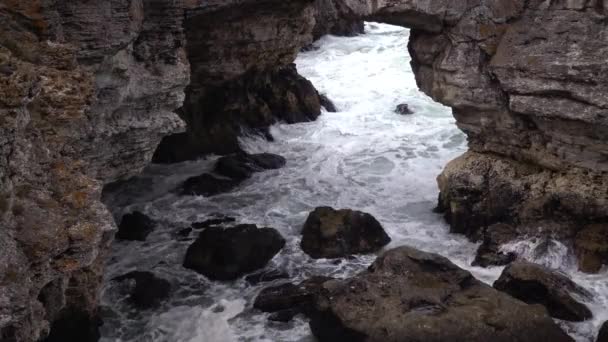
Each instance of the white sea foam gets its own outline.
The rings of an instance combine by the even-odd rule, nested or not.
[[[146,242],[114,243],[102,302],[106,307],[106,323],[103,328],[104,341],[312,341],[306,320],[299,318],[288,324],[268,323],[265,315],[251,308],[254,297],[266,284],[251,286],[241,279],[234,282],[212,282],[181,266],[185,250],[192,241],[180,241],[174,232],[215,212],[235,216],[239,222],[276,227],[289,243],[270,265],[288,271],[295,282],[315,274],[346,277],[360,271],[373,261],[374,256],[363,256],[339,262],[309,259],[299,248],[299,232],[308,212],[321,205],[362,210],[373,214],[383,225],[393,240],[388,248],[406,244],[446,256],[459,266],[469,269],[481,280],[492,283],[503,269],[499,267],[486,269],[470,266],[477,246],[461,236],[451,234],[440,215],[432,213],[438,194],[435,178],[447,162],[466,150],[465,136],[456,128],[449,109],[434,102],[418,90],[409,63],[407,30],[389,25],[366,24],[366,34],[351,38],[326,36],[315,44],[320,49],[300,54],[296,62],[299,72],[313,82],[317,88],[335,102],[339,113],[325,113],[315,122],[290,125],[275,125],[271,129],[275,142],[244,138],[242,145],[251,152],[269,152],[283,155],[288,161],[285,168],[256,174],[233,192],[212,197],[178,197],[168,192],[187,177],[199,174],[210,168],[215,158],[169,166],[152,165],[131,189],[109,197],[117,214],[138,208],[162,223]],[[153,312],[136,313],[129,310],[118,287],[108,279],[134,269],[151,270],[160,276],[170,280],[175,291],[169,301]],[[568,268],[577,282],[594,292],[597,300],[590,304],[596,316],[593,322],[569,326],[570,331],[582,341],[587,341],[608,313],[606,274],[591,276],[577,273]],[[398,115],[392,111],[401,102],[407,102],[416,114],[408,116]],[[132,204],[127,207],[119,207],[126,199]],[[560,259],[547,263],[553,267]]]

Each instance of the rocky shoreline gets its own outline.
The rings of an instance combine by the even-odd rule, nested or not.
[[[501,255],[500,245],[520,239],[549,236],[573,248],[583,272],[596,272],[608,262],[608,99],[605,91],[608,81],[606,9],[603,1],[503,1],[299,0],[213,0],[209,1],[117,0],[102,2],[63,2],[30,0],[0,3],[0,197],[0,341],[62,340],[76,322],[86,338],[95,341],[100,288],[107,256],[118,226],[100,199],[103,186],[137,175],[151,160],[168,163],[194,159],[209,153],[241,154],[237,136],[250,131],[272,139],[266,128],[277,121],[292,123],[317,119],[326,100],[292,65],[298,52],[326,33],[352,35],[361,32],[363,19],[411,27],[409,50],[419,88],[434,99],[452,108],[458,125],[468,136],[469,152],[448,164],[439,178],[439,206],[454,232],[482,242],[480,264],[508,264],[518,257]],[[416,338],[430,332],[411,329],[408,336],[393,322],[377,321],[372,312],[385,305],[391,309],[401,289],[390,283],[387,298],[375,305],[376,280],[404,276],[397,270],[416,269],[455,297],[479,296],[496,305],[479,326],[462,326],[433,337],[438,341],[473,335],[480,341],[496,330],[508,336],[514,326],[522,326],[521,336],[570,340],[543,311],[526,305],[481,283],[442,258],[404,247],[384,253],[369,270],[347,281],[332,281],[325,294],[315,297],[311,318],[312,331],[323,341],[339,334],[361,340]],[[210,196],[238,185],[240,175],[267,169],[248,159],[224,164],[224,178],[200,175],[184,193]],[[427,298],[408,301],[408,309],[416,315],[437,312],[439,306],[449,315],[460,315],[445,298],[429,292]],[[371,243],[347,239],[339,243],[340,254],[376,251],[390,241],[381,234]],[[352,303],[342,282],[364,286]],[[367,297],[368,310],[350,310],[348,306]],[[132,273],[125,282],[138,282],[151,276]],[[439,271],[419,269],[429,259]],[[148,227],[135,237],[143,240],[152,228]],[[476,304],[464,301],[462,306],[475,312]],[[304,242],[308,249],[327,242]],[[374,324],[350,325],[359,318]],[[159,280],[161,295],[170,290]],[[334,256],[336,245],[329,252],[318,256]],[[360,216],[342,222],[360,222]],[[394,256],[400,262],[384,264]],[[346,233],[358,232],[347,225]],[[499,328],[495,319],[505,321]]]

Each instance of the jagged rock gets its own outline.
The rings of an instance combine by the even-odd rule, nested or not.
[[[247,273],[263,268],[285,245],[285,240],[274,228],[259,228],[255,225],[243,224],[230,228],[209,227],[202,231],[196,241],[188,247],[184,262],[184,267],[194,270],[213,280],[233,280]]]
[[[270,312],[277,313],[273,320],[285,321],[300,313],[307,314],[311,312],[314,298],[321,289],[322,284],[332,279],[328,277],[317,276],[306,280],[297,285],[289,283],[281,285],[265,288],[259,293],[254,302],[254,308],[266,312]]]
[[[280,279],[285,279],[289,278],[289,274],[285,271],[280,270],[276,269],[271,269],[273,270],[268,270],[254,273],[245,277],[245,279],[249,284],[256,285],[263,282],[268,282]]]
[[[184,129],[184,124],[173,111],[182,105],[190,70],[183,47],[184,39],[182,28],[184,13],[181,3],[166,1],[92,1],[88,2],[54,1],[43,4],[35,0],[1,2],[0,65],[4,65],[0,79],[0,251],[0,340],[23,342],[43,340],[50,331],[50,341],[88,341],[93,332],[74,335],[94,321],[106,257],[116,229],[112,216],[100,200],[102,184],[135,176],[146,166],[154,150],[163,136]],[[56,281],[71,285],[57,288],[54,298],[63,298],[58,305],[43,304],[38,299],[49,285]]]
[[[180,194],[185,195],[199,195],[207,197],[230,191],[239,185],[241,181],[232,179],[220,178],[214,176],[208,173],[201,174],[203,175],[188,178],[180,187]]]
[[[408,104],[403,103],[396,106],[395,111],[395,113],[403,115],[410,115],[415,113],[410,109]]]
[[[201,229],[206,228],[212,226],[235,222],[236,220],[235,218],[221,215],[220,216],[215,218],[204,220],[206,221],[192,223],[192,228],[197,229]]]
[[[154,229],[156,225],[155,221],[139,211],[137,211],[127,214],[122,217],[116,237],[117,239],[126,240],[145,241],[147,237]]]
[[[267,153],[254,154],[238,153],[219,158],[215,166],[215,172],[221,175],[237,180],[244,180],[251,177],[254,172],[273,169],[278,169],[282,167],[286,164],[286,160],[281,156],[273,154]]]
[[[580,271],[592,273],[598,272],[601,268],[602,265],[608,263],[608,224],[594,224],[588,226],[583,229],[575,236],[574,247],[578,259]]]
[[[598,333],[598,335],[596,341],[597,342],[608,342],[608,321],[603,323]]]
[[[401,247],[384,252],[367,270],[350,279],[325,282],[315,301],[315,310],[311,315],[310,327],[319,341],[334,341],[338,340],[359,341],[513,341],[573,341],[547,314],[543,307],[528,305],[492,288],[476,279],[468,272],[459,268],[441,256],[416,250],[409,247]]]
[[[188,124],[187,133],[188,153],[182,156],[186,158],[207,153],[227,154],[239,151],[238,137],[243,130],[262,131],[275,122],[282,121],[289,123],[315,120],[320,114],[319,96],[313,85],[298,74],[293,62],[300,49],[312,42],[312,31],[314,23],[312,2],[308,0],[283,1],[271,0],[261,4],[250,1],[224,2],[204,2],[189,12],[184,23],[187,53],[191,67],[191,82],[186,94],[186,99],[180,114]],[[171,140],[167,139],[161,148],[174,162],[179,153],[165,152],[184,148],[179,145],[170,145]],[[238,45],[226,45],[236,37],[240,37]]]
[[[592,318],[592,313],[586,306],[575,299],[573,295],[589,299],[590,295],[587,291],[577,285],[565,275],[559,274],[539,265],[523,261],[517,261],[506,267],[498,280],[494,283],[493,287],[529,304],[540,304],[546,307],[551,316],[559,319],[571,321],[582,321]]]
[[[125,282],[127,281],[134,282],[129,291],[129,301],[135,308],[142,309],[150,309],[155,308],[161,305],[161,303],[169,297],[171,289],[171,285],[167,280],[157,277],[152,272],[134,271],[114,278],[113,280],[119,282]]]
[[[548,230],[561,239],[572,240],[582,223],[593,221],[603,221],[605,217],[604,209],[608,208],[608,200],[605,195],[608,191],[608,179],[599,178],[576,169],[562,172],[553,172],[532,164],[513,161],[508,158],[472,152],[468,152],[449,163],[438,178],[440,192],[439,207],[444,210],[446,219],[450,224],[452,232],[464,234],[474,240],[482,239],[485,228],[497,223],[512,224],[518,233],[530,233],[533,229],[546,230],[547,222],[552,226]]]
[[[302,250],[313,258],[339,258],[353,254],[374,253],[391,241],[379,222],[370,214],[346,209],[338,210],[328,207],[319,207],[310,213],[303,227],[301,246]]]
[[[324,94],[320,94],[320,102],[321,106],[325,108],[328,112],[336,112],[338,111],[336,107],[332,101],[325,95]]]

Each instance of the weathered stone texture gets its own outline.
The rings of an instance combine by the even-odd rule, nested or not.
[[[114,222],[99,198],[103,183],[134,175],[145,166],[162,136],[184,125],[172,110],[181,105],[189,75],[183,45],[180,8],[176,3],[164,1],[29,1],[5,1],[0,4],[0,267],[0,340],[33,341],[46,336],[53,322],[63,317],[85,317],[84,321],[93,322],[106,252],[115,228]]]

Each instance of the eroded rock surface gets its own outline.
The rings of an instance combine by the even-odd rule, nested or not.
[[[189,67],[185,54],[182,24],[183,10],[178,2],[162,1],[26,1],[2,1],[0,8],[0,230],[0,341],[34,341],[44,338],[57,322],[50,340],[85,340],[95,338],[98,295],[107,249],[116,228],[111,215],[99,200],[102,184],[136,175],[148,162],[156,146],[164,135],[183,129],[184,124],[174,112],[184,101],[184,89],[189,81]],[[71,326],[77,326],[83,334],[71,337],[61,335],[72,331]]]
[[[464,234],[475,240],[485,240],[480,248],[490,248],[484,252],[498,251],[500,244],[520,238],[549,237],[564,241],[572,241],[578,256],[581,269],[589,272],[597,271],[606,260],[607,235],[603,233],[608,205],[608,178],[592,171],[574,167],[559,172],[550,170],[531,163],[515,161],[507,157],[475,152],[468,152],[449,163],[438,179],[441,194],[439,207],[443,209],[453,232]],[[484,261],[480,259],[479,264],[493,264],[491,260]],[[509,228],[503,230],[501,224],[506,224]]]
[[[386,0],[377,2],[371,13],[379,20],[412,27],[409,49],[417,82],[421,89],[436,100],[452,108],[458,125],[468,136],[470,152],[449,164],[439,178],[442,204],[447,211],[454,231],[474,236],[478,230],[497,222],[532,225],[539,220],[553,220],[571,223],[566,229],[580,230],[587,224],[608,222],[608,194],[608,146],[605,142],[608,135],[607,95],[604,90],[608,81],[606,70],[608,40],[599,38],[608,35],[608,28],[605,24],[607,13],[603,1],[475,1],[471,2]]]
[[[536,305],[528,305],[492,288],[476,279],[468,272],[457,267],[445,258],[408,247],[400,247],[383,253],[367,270],[350,279],[325,282],[315,302],[315,311],[311,316],[310,326],[315,336],[321,341],[347,340],[352,341],[513,341],[573,341],[548,315],[543,307]]]
[[[268,126],[278,121],[291,123],[315,120],[320,114],[320,97],[313,85],[298,74],[293,62],[300,49],[312,42],[312,32],[314,24],[313,3],[309,0],[284,1],[280,0],[267,0],[263,1],[241,0],[242,1],[200,2],[199,6],[187,12],[185,23],[187,50],[191,67],[191,82],[186,92],[186,99],[180,113],[188,124],[186,133],[164,139],[154,158],[155,162],[173,162],[191,159],[206,153],[230,154],[239,151],[238,138],[244,131],[265,134]]]

